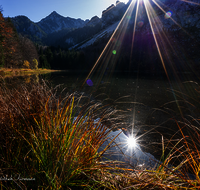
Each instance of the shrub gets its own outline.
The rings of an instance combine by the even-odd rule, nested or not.
[[[30,63],[26,60],[25,59],[23,66],[25,68],[29,69],[30,67]]]
[[[38,69],[38,60],[34,58],[33,61],[33,69]]]

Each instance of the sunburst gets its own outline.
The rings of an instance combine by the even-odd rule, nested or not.
[[[134,20],[134,24],[132,38],[132,44],[131,51],[130,60],[132,59],[132,55],[134,43],[139,14],[145,10],[149,23],[150,27],[156,46],[162,65],[170,84],[171,83],[165,61],[167,59],[170,64],[171,70],[175,72],[175,69],[173,65],[173,61],[170,55],[170,51],[175,55],[176,55],[177,59],[181,59],[181,56],[177,53],[175,48],[170,41],[164,30],[163,32],[163,24],[161,20],[158,16],[155,10],[155,7],[163,13],[163,18],[169,19],[176,25],[184,32],[189,35],[191,35],[187,31],[183,29],[179,23],[173,18],[173,13],[170,8],[165,6],[160,0],[131,0],[129,6],[124,15],[118,25],[116,29],[113,33],[101,54],[91,70],[85,81],[86,82],[88,78],[92,76],[94,72],[97,67],[101,68],[101,73],[99,79],[100,82],[109,63],[110,65],[110,61],[113,56],[113,49],[115,53],[115,59],[114,57],[111,66],[114,71],[116,61],[120,56],[120,51],[122,47],[120,46],[116,46],[116,44],[112,43],[114,38],[117,41],[123,41],[126,29],[130,21]],[[189,4],[200,5],[200,4],[193,1],[185,0],[178,0]],[[133,10],[135,10],[135,14],[134,18],[132,18]],[[133,129],[134,127],[134,121],[133,123]],[[179,107],[178,102],[177,105]],[[135,116],[132,117],[135,118]],[[176,97],[175,98],[176,101]]]

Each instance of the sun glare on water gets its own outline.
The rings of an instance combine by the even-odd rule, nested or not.
[[[132,136],[131,136],[127,139],[127,143],[129,148],[133,148],[136,147],[137,143],[135,138]]]

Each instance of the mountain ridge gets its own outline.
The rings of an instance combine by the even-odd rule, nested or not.
[[[29,38],[35,42],[38,42],[43,43],[47,41],[48,36],[53,36],[49,34],[51,34],[55,33],[55,34],[61,31],[66,31],[66,36],[69,31],[75,30],[81,28],[91,26],[89,27],[94,27],[100,23],[101,23],[102,27],[102,28],[107,26],[111,24],[113,24],[113,20],[119,20],[124,11],[124,10],[119,15],[119,10],[120,10],[124,7],[126,10],[125,4],[120,2],[121,1],[117,1],[115,6],[114,4],[109,7],[104,11],[102,11],[102,17],[95,16],[90,19],[85,20],[79,19],[81,18],[76,19],[69,17],[65,17],[59,14],[55,11],[51,12],[49,15],[44,18],[42,18],[39,22],[35,22],[31,21],[28,17],[24,16],[23,17],[26,18],[26,22],[24,24],[24,19],[20,20],[23,16],[18,16],[11,18],[12,21],[17,30],[20,34],[28,36]],[[64,34],[60,37],[62,38]],[[58,38],[57,36],[56,39]]]
[[[12,21],[18,32],[19,33],[27,36],[32,40],[36,42],[39,41],[41,41],[42,38],[46,38],[49,34],[63,30],[69,30],[73,28],[77,28],[82,27],[88,22],[87,20],[85,21],[80,19],[76,19],[68,17],[64,17],[60,15],[55,11],[54,11],[51,13],[46,17],[42,19],[38,22],[34,22],[29,19],[28,17],[24,16],[18,16],[11,18]]]
[[[88,22],[81,19],[76,19],[68,17],[66,17],[62,16],[55,11],[54,11],[48,15],[48,16],[44,18],[39,22],[37,24],[45,33],[49,34],[55,32],[57,32],[61,30],[66,29],[77,28],[82,27]]]
[[[140,40],[145,38],[149,44],[148,35],[153,43],[154,40],[152,35],[154,32],[159,41],[164,41],[159,37],[159,33],[165,34],[170,40],[172,44],[178,42],[184,46],[185,46],[192,41],[194,41],[190,51],[191,55],[195,55],[195,63],[199,60],[197,51],[195,48],[199,42],[200,32],[200,6],[195,3],[200,3],[200,0],[195,0],[194,3],[190,3],[178,0],[164,0],[163,3],[158,3],[166,13],[165,13],[157,6],[151,2],[152,7],[155,11],[154,19],[150,23],[146,13],[144,3],[140,3],[140,10],[136,26],[136,34],[135,40],[138,46],[145,46],[143,41]],[[71,28],[66,28],[58,31],[58,27],[62,28],[62,23],[55,27],[51,24],[52,19],[56,19],[61,18],[61,20],[65,18],[56,12],[53,12],[39,22],[50,20],[49,26],[43,28],[27,19],[23,19],[30,25],[24,27],[20,26],[21,32],[22,34],[26,34],[26,30],[33,29],[31,37],[35,36],[36,38],[32,41],[42,41],[43,45],[54,46],[78,50],[86,48],[95,44],[101,44],[101,40],[107,43],[110,37],[115,30],[131,2],[131,0],[126,4],[117,1],[115,5],[109,6],[106,10],[102,11],[102,17],[100,18],[96,16],[92,17],[89,21],[85,21],[85,24],[75,25],[79,27]],[[121,43],[122,49],[127,49],[127,53],[131,47],[130,43],[132,40],[136,12],[136,8],[133,8],[131,13],[125,17],[125,24],[122,23],[122,28],[126,27],[126,32],[124,29],[124,36],[126,43],[118,42]],[[153,32],[151,29],[151,23],[155,26]],[[44,30],[55,31],[51,33]],[[188,37],[189,33],[194,38]]]

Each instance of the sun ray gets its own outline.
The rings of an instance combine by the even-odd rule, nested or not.
[[[154,28],[152,22],[150,15],[149,8],[151,6],[149,2],[150,1],[144,1],[145,8],[146,10],[150,25],[152,32],[156,45],[158,51],[162,64],[163,67],[165,72],[168,79],[169,81],[168,71],[167,73],[166,67],[164,62],[163,57],[161,53],[161,51],[156,37]]]
[[[130,61],[132,58],[133,46],[135,37],[136,25],[138,16],[139,2],[137,2],[137,6],[136,11],[135,20],[133,34],[132,42],[131,49],[131,58]]]
[[[175,49],[175,44],[172,45],[170,41],[165,32],[164,30],[163,32],[163,28],[160,27],[162,25],[161,20],[157,17],[155,12],[154,11],[152,19],[153,18],[157,20],[156,22],[157,24],[152,27],[156,28],[154,27],[159,27],[159,28],[157,34],[159,36],[159,40],[157,40],[161,43],[162,43],[163,48],[162,48],[165,53],[165,56],[171,64],[171,68],[173,69],[175,75],[176,72],[174,68],[172,62],[173,64],[173,62],[170,57],[170,54],[168,50],[170,48],[175,56],[176,56],[182,63],[186,61],[184,60],[179,56],[178,55]],[[166,12],[159,6],[155,0],[152,1],[159,7],[157,8],[160,8],[163,12],[164,13]],[[153,8],[151,6],[151,11],[149,12],[153,12]],[[184,32],[188,34],[185,30]],[[173,19],[172,20],[176,23]],[[167,47],[170,46],[169,48]]]
[[[94,70],[97,66],[102,58],[102,57],[105,53],[110,44],[111,44],[112,40],[116,34],[119,29],[121,28],[121,31],[126,29],[122,27],[121,26],[128,14],[129,15],[131,14],[133,9],[135,6],[137,0],[133,0],[130,4],[128,8],[123,16],[115,30],[109,40],[102,52],[97,60],[94,65],[90,72],[86,78],[83,84],[84,85],[88,79],[92,74]],[[127,23],[126,26],[128,25],[128,21],[125,23]],[[106,55],[105,58],[108,59],[108,58]],[[107,52],[110,53],[110,51]]]
[[[89,77],[91,77],[98,65],[99,70],[97,84],[100,83],[101,79],[102,79],[108,65],[111,72],[114,71],[117,61],[120,56],[120,51],[122,47],[116,45],[115,41],[119,41],[122,42],[124,38],[125,34],[129,21],[128,17],[131,18],[134,9],[136,4],[137,3],[134,21],[134,25],[132,37],[131,49],[130,60],[130,64],[131,64],[133,53],[133,48],[135,39],[137,22],[139,12],[139,8],[140,4],[144,4],[144,5],[152,34],[161,62],[162,66],[167,77],[172,91],[173,92],[173,88],[170,79],[168,71],[170,68],[174,72],[174,76],[178,77],[175,79],[179,80],[178,75],[176,76],[176,65],[172,63],[174,63],[174,55],[180,62],[182,58],[178,56],[179,51],[175,50],[174,44],[170,42],[170,37],[168,37],[163,29],[163,24],[153,8],[152,5],[153,2],[165,15],[166,11],[158,4],[158,2],[163,3],[158,0],[151,0],[147,0],[139,2],[139,0],[133,0],[130,4],[126,11],[109,40],[94,65],[84,82],[85,84]],[[188,32],[183,29],[171,16],[167,17],[172,20],[176,25],[180,28],[186,33],[191,36]],[[135,106],[133,113],[132,134],[133,132],[135,116]],[[177,101],[177,105],[179,109],[181,114],[182,113],[179,105]],[[182,64],[178,64],[180,68],[183,68]],[[181,0],[185,2],[192,3],[185,0]],[[136,88],[135,101],[136,99],[137,90]],[[176,98],[174,93],[174,97],[176,101]]]
[[[187,34],[190,36],[192,36],[179,24],[171,17],[168,18],[170,19],[178,26]],[[163,11],[163,13],[167,14],[167,12],[155,1],[157,0],[151,0],[159,7],[157,8],[161,8],[159,9]]]
[[[181,0],[181,1],[193,4],[198,5],[200,5],[200,3],[198,3],[186,0]]]
[[[169,60],[171,62],[165,42],[163,39],[163,37],[167,40],[168,43],[171,47],[171,45],[168,40],[166,35],[165,34],[162,36],[160,32],[161,30],[162,32],[161,23],[161,22],[157,16],[156,18],[156,15],[149,1],[144,3],[145,5],[146,10],[150,25],[152,32],[156,45],[161,61],[170,85],[171,90],[175,99],[176,103],[181,115],[182,115],[182,111],[177,100],[177,98],[174,92],[170,78],[167,71],[163,57],[161,52],[161,48],[162,47],[163,47],[162,50],[163,49],[166,55],[166,56]],[[157,36],[156,38],[156,33],[157,31],[157,35],[160,37],[159,42],[163,45],[160,48],[158,41]],[[172,67],[173,69],[173,65],[171,65]],[[175,71],[174,69],[174,73],[176,73]],[[156,30],[156,31],[155,33],[155,28]],[[174,52],[173,48],[172,49]]]

